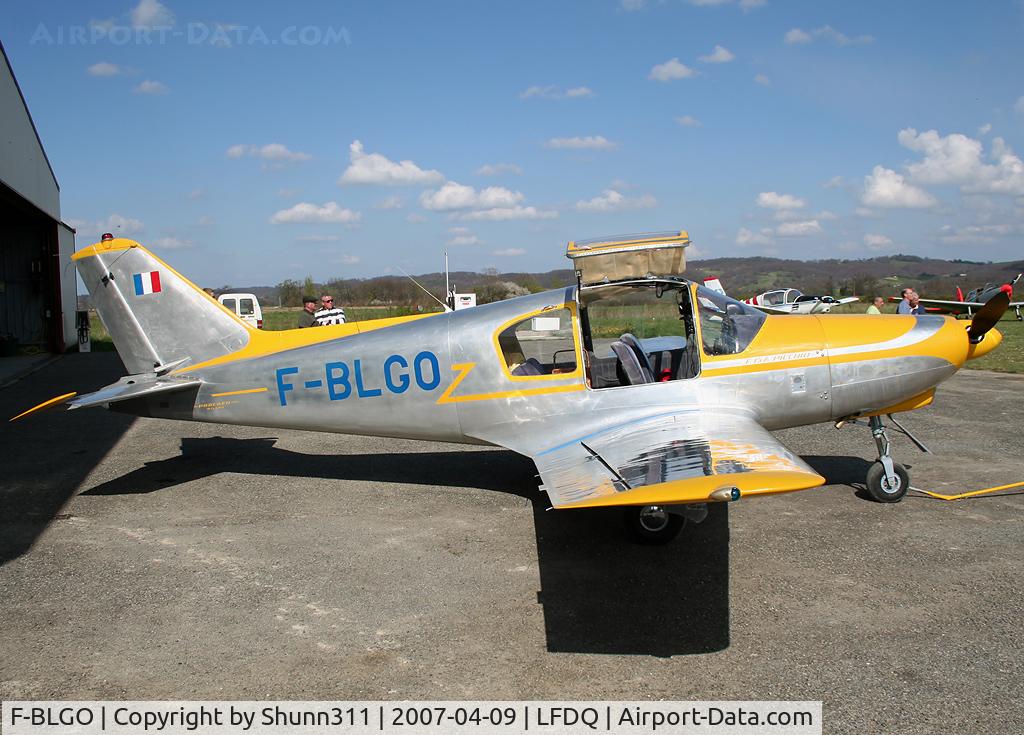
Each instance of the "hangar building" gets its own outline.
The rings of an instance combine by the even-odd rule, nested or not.
[[[0,64],[0,355],[12,355],[17,347],[34,346],[46,351],[61,352],[77,343],[75,320],[77,293],[75,273],[70,260],[75,249],[74,230],[61,221],[59,187],[4,48],[0,45],[3,60]]]

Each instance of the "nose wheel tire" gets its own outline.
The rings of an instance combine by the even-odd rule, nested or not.
[[[683,516],[669,512],[661,506],[637,506],[624,508],[624,519],[627,531],[634,541],[648,545],[660,545],[668,543],[676,537],[685,525],[686,520]]]
[[[886,503],[892,503],[899,502],[906,494],[909,487],[909,475],[905,467],[899,463],[893,463],[894,481],[890,482],[886,476],[885,469],[881,461],[877,461],[869,468],[866,478],[866,489],[871,498],[877,502]]]

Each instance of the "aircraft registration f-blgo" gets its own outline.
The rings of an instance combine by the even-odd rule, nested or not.
[[[879,502],[897,502],[908,490],[908,472],[891,457],[883,416],[929,405],[937,385],[1002,340],[993,326],[1008,306],[1006,293],[997,294],[967,325],[943,316],[770,315],[684,278],[686,231],[569,242],[567,253],[578,274],[574,285],[454,312],[273,332],[254,329],[135,241],[109,237],[74,254],[74,261],[130,375],[92,394],[59,396],[14,418],[45,408],[101,406],[138,416],[502,446],[533,459],[555,510],[624,505],[630,528],[640,540],[660,544],[674,538],[686,520],[701,521],[710,503],[817,487],[826,480],[773,436],[771,429],[868,418],[880,455],[865,477],[867,489]]]

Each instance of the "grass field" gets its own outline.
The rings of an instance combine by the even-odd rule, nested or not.
[[[1024,322],[1018,322],[1011,311],[997,326],[1003,337],[1003,342],[999,347],[983,357],[967,363],[966,368],[1024,374]],[[415,312],[405,307],[346,307],[346,313],[350,321],[359,321],[407,315]],[[264,310],[264,328],[273,331],[294,328],[300,308],[272,308]],[[608,316],[592,325],[595,336],[615,337],[629,329],[635,329],[638,322],[625,312],[621,319]],[[677,333],[679,321],[657,318],[639,323],[649,328],[637,330],[637,336],[642,338],[659,333]],[[114,350],[109,337],[97,315],[93,311],[90,317],[92,329],[92,346],[95,351]],[[865,306],[861,303],[835,309],[835,313],[862,313]],[[631,311],[634,307],[622,306],[617,308]]]

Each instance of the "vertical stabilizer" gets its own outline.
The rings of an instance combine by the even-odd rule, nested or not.
[[[723,287],[719,278],[712,276],[713,277],[708,277],[703,280],[703,284],[705,287],[722,295],[726,295],[725,289]]]
[[[250,328],[209,296],[135,241],[118,238],[103,241],[76,253],[73,257],[97,311],[129,373],[151,372],[155,367],[183,361],[194,364],[236,351],[250,342]]]

